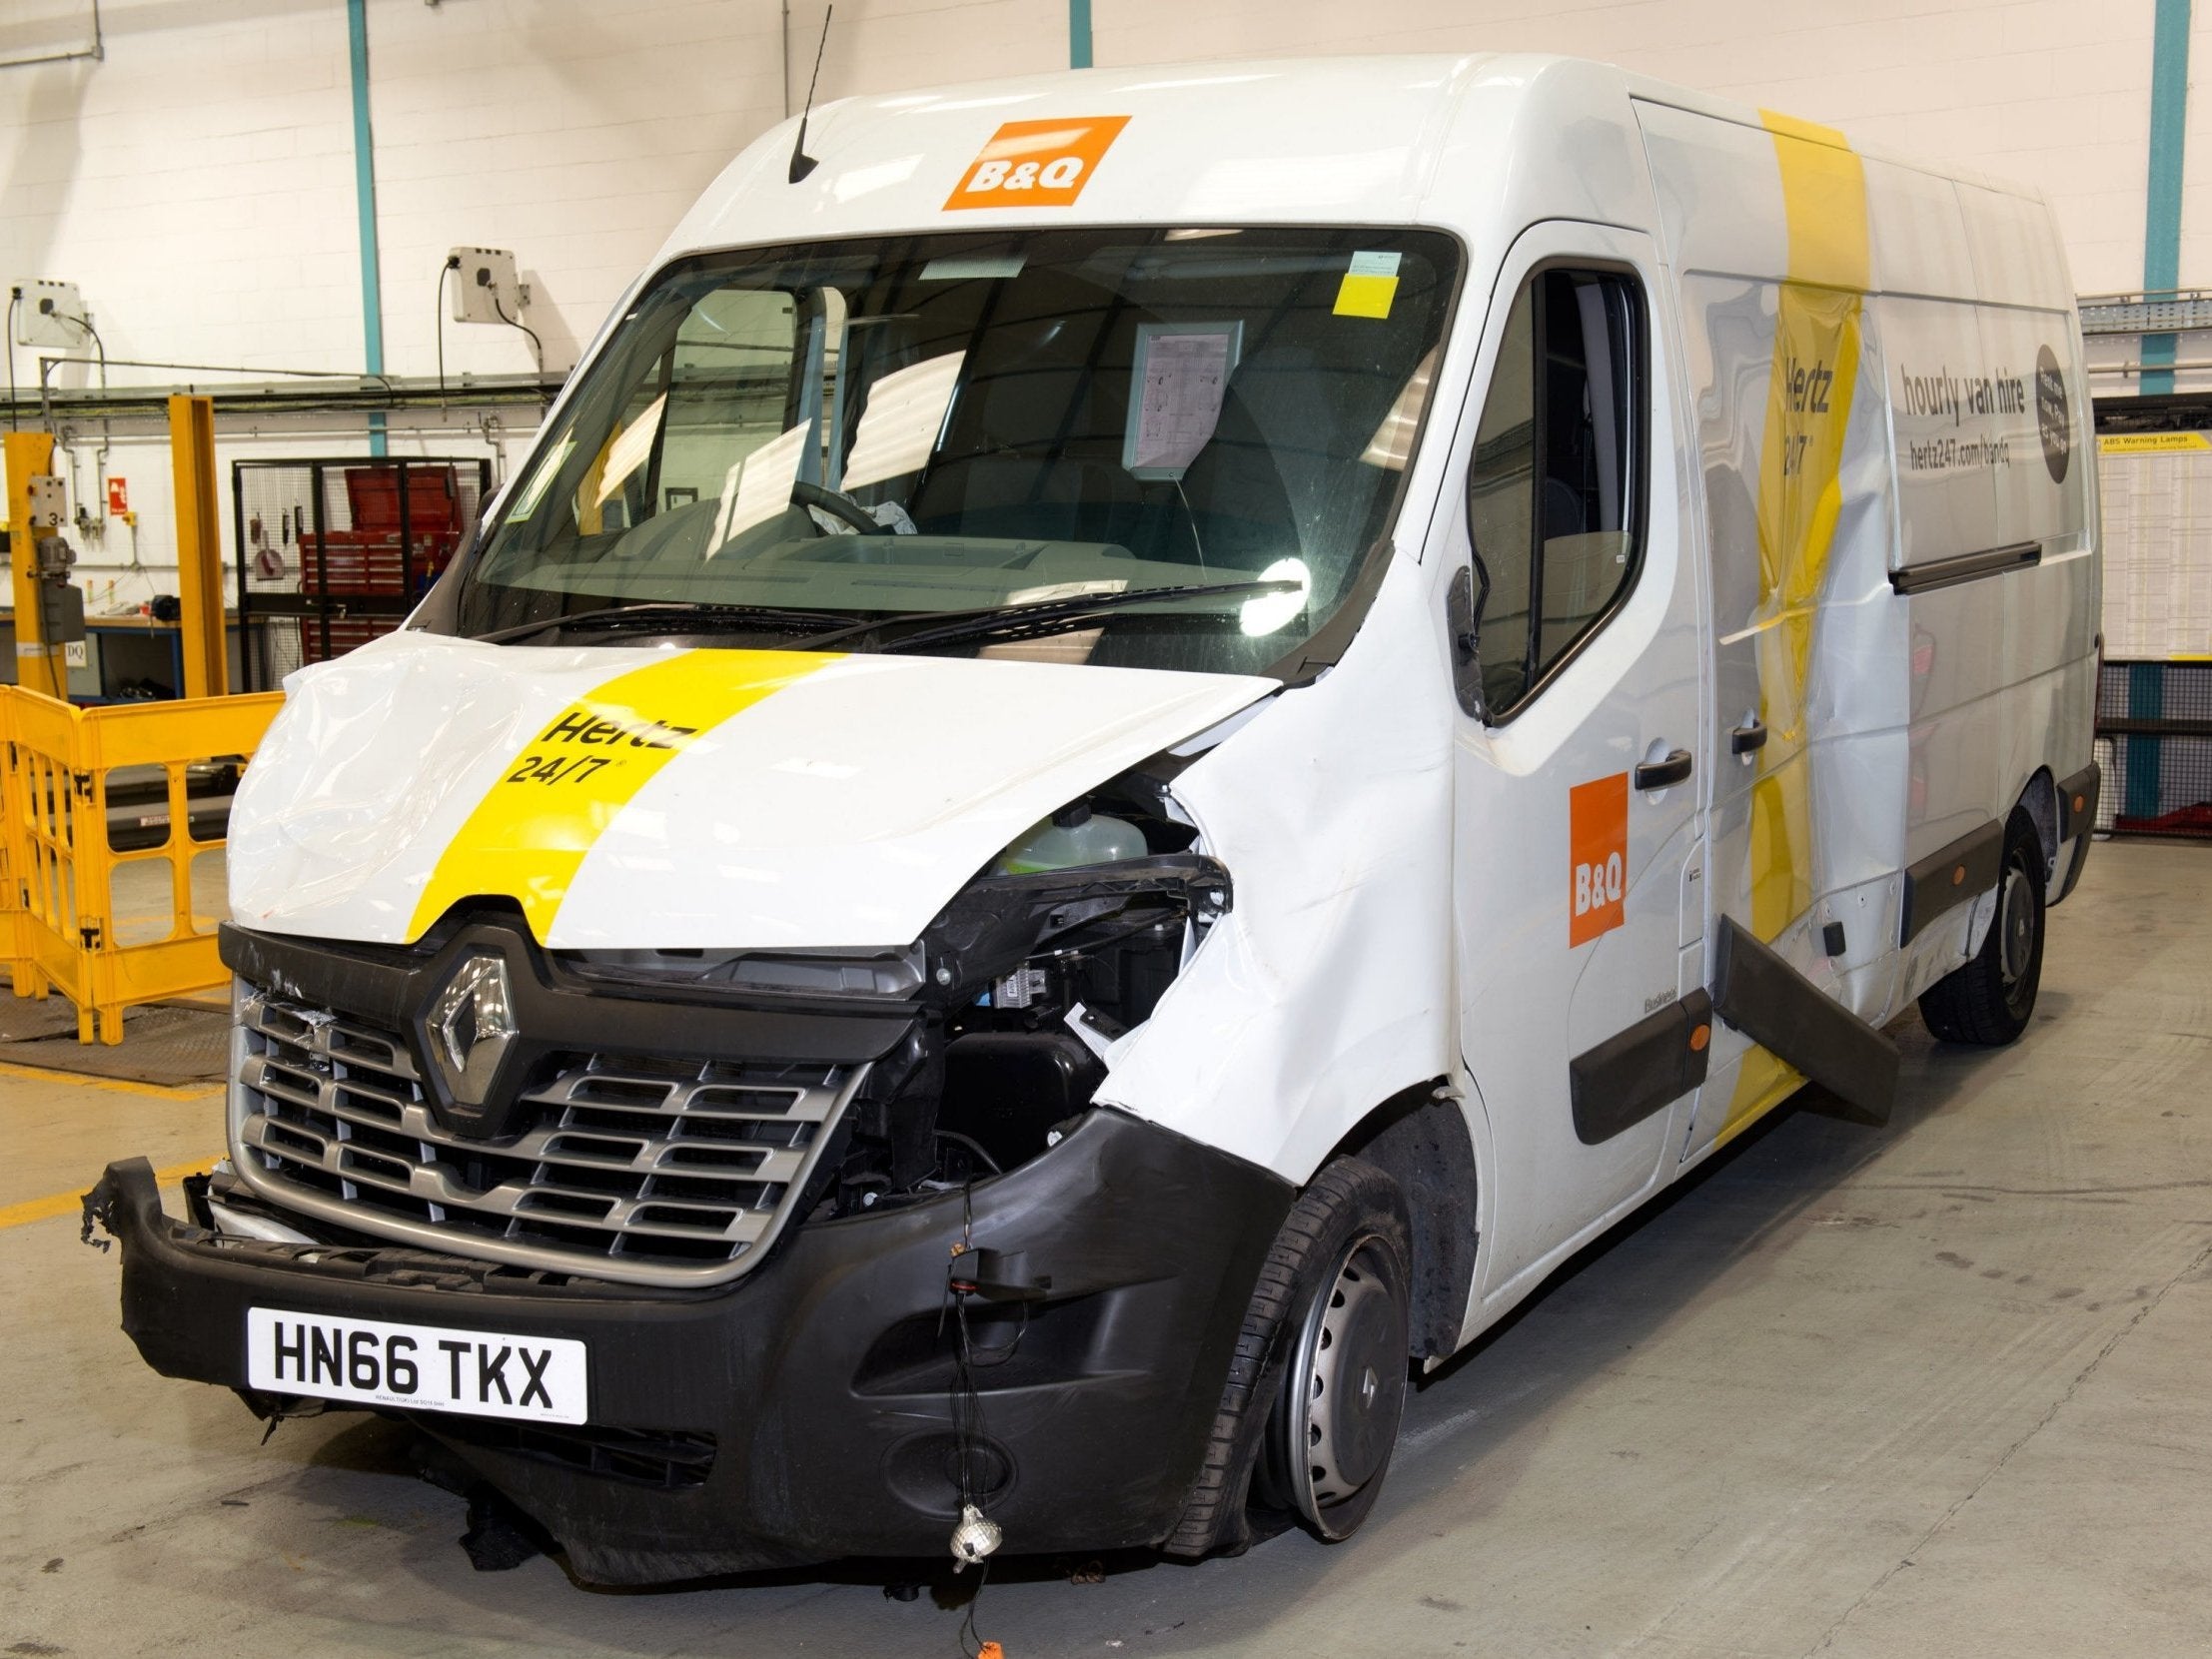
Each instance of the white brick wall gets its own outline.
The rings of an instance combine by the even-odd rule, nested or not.
[[[362,346],[343,0],[271,13],[255,0],[109,0],[106,60],[0,71],[0,263],[6,276],[59,275],[81,283],[114,355],[311,368],[358,368]],[[1520,0],[1377,0],[1352,12],[1334,0],[1095,0],[1097,58],[1108,64],[1220,55],[1499,47],[1575,51],[1847,127],[1886,148],[2039,181],[2057,203],[2084,290],[2130,287],[2140,275],[2152,10],[2146,0],[1972,0],[1935,12],[1918,0],[1775,6],[1770,0],[1632,0],[1567,6]],[[404,374],[433,367],[435,285],[445,249],[457,243],[515,247],[536,292],[532,318],[560,368],[661,235],[731,153],[782,113],[777,0],[371,0],[370,15],[387,363]],[[847,0],[824,71],[824,96],[1055,67],[1066,60],[1066,16],[1059,0]],[[2192,109],[2183,277],[2212,275],[2212,106]],[[492,372],[528,368],[527,342],[499,329],[448,328],[448,368]],[[822,6],[803,0],[792,11],[791,81],[801,96]],[[2212,51],[2211,14],[2198,25],[2200,51]]]
[[[345,0],[103,0],[107,59],[0,70],[0,278],[53,275],[79,283],[113,357],[357,371],[363,356]],[[1352,9],[1333,0],[1094,0],[1095,55],[1103,65],[1236,55],[1504,48],[1575,52],[1847,128],[1866,143],[2039,182],[2055,202],[2084,293],[2140,282],[2151,44],[2150,0],[1961,0],[1941,9],[1919,0],[1374,0]],[[779,0],[369,0],[387,369],[407,375],[433,371],[438,268],[453,244],[513,247],[536,296],[529,318],[561,369],[683,209],[735,150],[782,114]],[[1064,0],[843,0],[822,76],[822,97],[1057,68],[1068,51]],[[2191,107],[2181,279],[2212,283],[2212,97]],[[129,461],[145,559],[168,563],[167,456],[140,443]],[[447,325],[448,373],[523,371],[528,344],[512,330]],[[823,5],[795,0],[789,66],[793,102],[803,96]],[[2212,8],[2200,8],[2194,51],[2212,64]],[[256,438],[225,428],[225,454],[255,451]],[[34,377],[34,353],[22,351],[17,376]]]

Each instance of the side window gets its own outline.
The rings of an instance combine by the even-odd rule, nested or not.
[[[1638,414],[1644,404],[1641,302],[1634,279],[1614,273],[1554,268],[1537,272],[1515,298],[1478,430],[1469,483],[1469,528],[1490,584],[1478,645],[1485,707],[1494,714],[1511,713],[1545,673],[1594,629],[1632,578],[1636,565],[1643,445]]]

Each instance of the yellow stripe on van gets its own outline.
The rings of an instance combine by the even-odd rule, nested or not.
[[[520,902],[533,934],[544,943],[581,862],[616,816],[662,768],[697,738],[752,705],[839,658],[825,654],[701,649],[682,652],[612,678],[559,711],[509,763],[442,855],[416,907],[407,937],[417,939],[457,901],[478,896],[505,896]]]
[[[1750,856],[1750,929],[1762,943],[1776,939],[1811,902],[1811,803],[1805,741],[1805,705],[1817,606],[1840,509],[1843,445],[1858,376],[1862,298],[1870,285],[1870,251],[1863,167],[1839,132],[1763,111],[1779,165],[1787,236],[1787,278],[1779,287],[1758,495],[1759,603],[1755,612],[1762,720],[1771,734],[1751,793]],[[1761,1048],[1745,1054],[1718,1141],[1724,1143],[1799,1086],[1800,1075]]]

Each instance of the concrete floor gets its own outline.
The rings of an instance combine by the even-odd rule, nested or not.
[[[1109,1563],[1102,1583],[1077,1583],[1048,1563],[1002,1569],[983,1598],[979,1627],[1014,1659],[1046,1655],[1764,1656],[2170,1656],[2212,1653],[2212,1113],[2204,1082],[2212,1066],[2212,850],[2107,844],[2053,924],[2040,1019],[2020,1046],[1997,1054],[1938,1051],[1907,1021],[1904,1106],[1885,1131],[1787,1112],[1666,1203],[1592,1251],[1519,1318],[1418,1392],[1379,1511],[1354,1543],[1332,1549],[1290,1534],[1236,1561]],[[152,1376],[115,1326],[115,1261],[79,1246],[74,1217],[37,1220],[39,1198],[83,1189],[110,1156],[145,1151],[163,1168],[218,1150],[218,1103],[0,1075],[0,1298],[9,1327],[0,1351],[0,1653],[34,1655],[951,1655],[961,1610],[943,1591],[900,1605],[863,1568],[665,1594],[580,1591],[543,1557],[505,1575],[475,1575],[456,1546],[463,1506],[405,1473],[397,1431],[360,1417],[286,1424],[271,1441],[228,1394]]]

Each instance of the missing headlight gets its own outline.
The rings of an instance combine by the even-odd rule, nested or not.
[[[581,977],[633,982],[643,980],[794,997],[861,997],[904,1001],[916,994],[924,981],[922,949],[916,944],[902,949],[875,951],[710,951],[699,949],[603,949],[561,954],[560,965]]]

